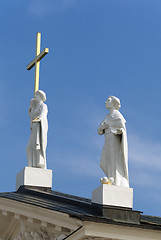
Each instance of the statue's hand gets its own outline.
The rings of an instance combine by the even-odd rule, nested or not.
[[[116,131],[115,135],[119,135],[122,134],[122,129],[117,129],[117,133]]]
[[[110,126],[105,122],[100,125],[98,130],[100,131],[104,131],[103,130],[108,128]]]
[[[119,129],[111,127],[110,130],[114,135],[119,135],[123,133],[122,128],[117,128]]]
[[[105,121],[102,125],[103,129],[105,129],[109,128],[109,126]]]
[[[40,122],[40,120],[38,116],[37,118],[36,118],[32,121],[33,123]]]
[[[109,128],[109,125],[105,122],[103,122],[99,127],[97,132],[98,132],[99,135],[103,135],[105,133],[105,129]]]

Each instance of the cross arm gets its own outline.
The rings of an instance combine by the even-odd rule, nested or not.
[[[35,62],[37,62],[41,60],[47,53],[48,55],[49,49],[47,48],[45,48],[42,52],[31,61],[27,66],[27,70],[29,70],[33,68],[35,64]]]

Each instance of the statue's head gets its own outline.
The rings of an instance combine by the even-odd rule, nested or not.
[[[115,108],[117,110],[119,110],[121,106],[120,101],[117,97],[113,96],[109,96],[105,103],[105,107],[108,109]]]
[[[43,90],[40,90],[36,91],[35,95],[35,99],[37,98],[41,98],[39,99],[42,100],[44,103],[46,100],[46,96],[45,92],[41,91]]]

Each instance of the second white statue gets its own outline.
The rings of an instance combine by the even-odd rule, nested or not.
[[[35,97],[31,100],[29,110],[30,121],[31,133],[27,147],[26,152],[27,150],[27,154],[28,166],[31,167],[42,168],[46,169],[47,168],[46,163],[46,154],[47,138],[48,126],[47,115],[48,111],[47,106],[44,102],[46,101],[46,95],[42,90],[38,90],[35,95]]]
[[[100,166],[106,175],[110,182],[114,185],[118,186],[129,187],[128,166],[128,157],[127,136],[126,129],[125,125],[126,121],[120,112],[118,111],[121,105],[120,106],[120,101],[117,97],[111,96],[110,96],[105,103],[106,110],[107,109],[109,109],[109,114],[107,114],[105,118],[98,128],[98,134],[100,135],[104,134],[105,136],[105,141],[101,157]]]

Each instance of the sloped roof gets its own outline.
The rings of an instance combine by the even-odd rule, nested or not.
[[[147,228],[161,230],[161,218],[151,216],[143,215],[138,211],[133,211],[132,209],[128,209],[112,207],[108,206],[104,207],[100,205],[93,204],[90,199],[79,197],[58,192],[45,188],[38,188],[23,186],[21,186],[17,192],[0,193],[0,198],[5,198],[24,203],[29,204],[47,209],[64,213],[69,214],[70,217],[78,218],[83,221],[90,221],[111,224],[127,225],[132,227]],[[124,217],[119,218],[121,215]]]

